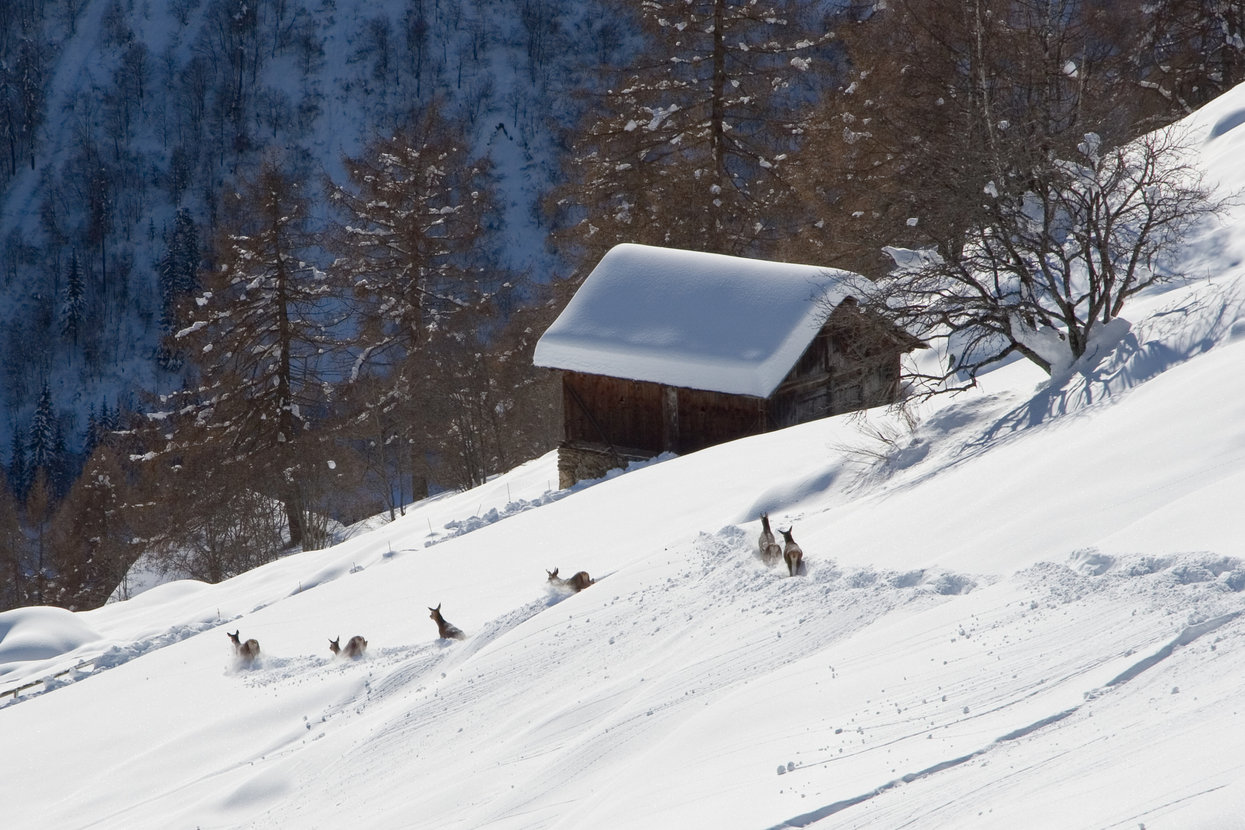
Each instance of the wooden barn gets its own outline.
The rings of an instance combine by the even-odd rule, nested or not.
[[[537,344],[534,364],[561,372],[565,436],[559,450],[560,487],[603,475],[607,470],[669,451],[682,454],[731,440],[837,414],[894,402],[899,397],[900,355],[922,345],[917,340],[861,313],[850,291],[860,277],[843,271],[628,244],[609,250]]]

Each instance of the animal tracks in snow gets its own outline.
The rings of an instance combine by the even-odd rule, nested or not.
[[[1007,766],[989,761],[1017,742],[1045,741],[1053,760],[1063,753],[1076,730],[1087,730],[1101,707],[1129,705],[1147,709],[1154,694],[1177,695],[1183,691],[1166,676],[1179,676],[1179,668],[1163,669],[1170,661],[1215,659],[1222,644],[1245,642],[1240,583],[1241,561],[1209,554],[1175,554],[1168,556],[1109,556],[1090,550],[1074,552],[1065,564],[1043,563],[1020,572],[1010,579],[1021,595],[1002,606],[974,609],[945,634],[941,649],[930,639],[930,670],[920,683],[886,690],[873,699],[840,701],[849,712],[841,725],[804,760],[782,765],[782,786],[803,795],[836,793],[832,797],[777,824],[776,828],[808,827],[836,815],[836,827],[868,826],[867,821],[903,823],[902,797],[888,798],[898,788],[955,771],[982,787]],[[842,792],[825,784],[839,758],[877,756],[881,783],[870,789]],[[874,802],[867,812],[846,812],[866,802]],[[978,737],[983,731],[995,737],[982,743]],[[1134,704],[1129,696],[1146,696]],[[838,664],[850,671],[849,660]]]

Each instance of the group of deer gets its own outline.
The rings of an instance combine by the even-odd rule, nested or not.
[[[799,572],[803,558],[803,552],[799,544],[795,542],[792,536],[793,526],[779,531],[784,540],[784,544],[779,546],[771,529],[768,514],[763,512],[760,516],[763,528],[758,540],[761,558],[768,565],[775,565],[780,558],[786,563],[790,576],[796,576]]]
[[[555,567],[552,571],[546,571],[549,583],[557,587],[568,588],[575,592],[582,590],[595,582],[586,571],[580,571],[568,578],[558,577],[559,569]],[[437,625],[439,639],[460,640],[465,638],[464,632],[452,623],[446,620],[441,612],[441,604],[434,608],[429,607],[430,617]]]
[[[228,635],[234,647],[236,657],[241,665],[248,666],[254,663],[260,654],[260,647],[258,641],[253,638],[242,641],[240,637],[240,630]],[[352,659],[358,659],[364,656],[368,644],[366,639],[359,635],[355,635],[349,639],[344,649],[339,645],[340,637],[329,641],[329,648],[333,655]]]
[[[558,567],[550,571],[546,571],[549,583],[558,587],[565,587],[577,592],[595,583],[586,571],[580,571],[568,578],[558,577]],[[260,651],[259,642],[253,638],[242,642],[237,631],[228,635],[234,646],[236,656],[241,664],[250,665],[258,658]],[[340,637],[329,641],[331,652],[335,655],[353,659],[362,657],[367,647],[367,640],[357,635],[350,639],[344,648],[339,645]],[[450,640],[460,640],[465,638],[464,632],[452,623],[446,620],[441,613],[441,604],[434,608],[429,607],[430,617],[437,625],[439,638]]]

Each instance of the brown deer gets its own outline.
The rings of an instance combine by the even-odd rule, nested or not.
[[[774,565],[782,556],[782,549],[777,543],[771,528],[767,513],[762,512],[760,517],[762,522],[763,528],[758,540],[759,551],[763,562],[768,565]]]
[[[258,657],[260,653],[260,647],[258,641],[252,638],[242,642],[239,637],[240,631],[236,631],[228,635],[234,647],[237,658],[243,665],[248,665],[254,662]]]
[[[366,639],[359,635],[354,635],[348,642],[344,650],[339,645],[340,637],[329,641],[330,643],[329,648],[334,655],[340,655],[350,659],[358,659],[362,657],[366,651],[367,643]]]
[[[790,576],[796,576],[800,569],[803,557],[803,552],[801,547],[794,540],[791,533],[793,526],[786,530],[779,530],[784,539],[784,545],[782,555],[788,567]]]
[[[430,612],[430,617],[437,625],[440,639],[456,639],[460,640],[465,638],[465,634],[458,628],[443,618],[440,611],[441,603],[435,608],[429,608]]]
[[[576,573],[571,577],[563,579],[558,576],[558,568],[556,567],[551,571],[547,571],[548,577],[548,581],[555,586],[570,588],[573,592],[578,592],[591,585],[595,582],[586,571],[580,571]]]

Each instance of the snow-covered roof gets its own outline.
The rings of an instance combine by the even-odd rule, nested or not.
[[[610,250],[588,276],[566,308],[538,342],[533,360],[539,366],[725,393],[768,397],[787,375],[820,330],[829,308],[846,298],[857,275],[841,270],[623,243]]]

